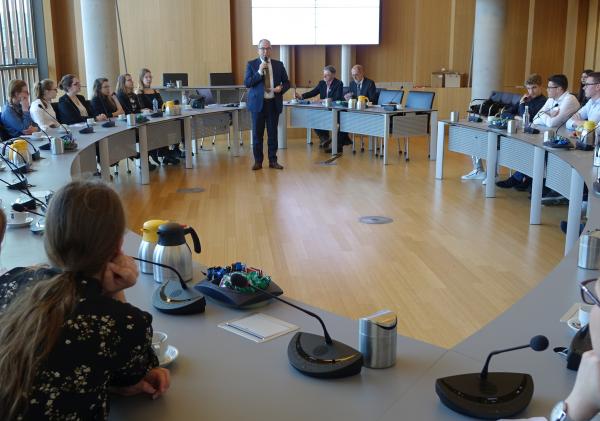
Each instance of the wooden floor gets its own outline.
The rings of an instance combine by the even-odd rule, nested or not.
[[[395,311],[399,317],[398,330],[401,334],[444,347],[451,347],[495,318],[536,285],[563,257],[564,237],[557,225],[566,217],[567,207],[543,207],[542,225],[530,226],[528,193],[499,189],[496,199],[485,199],[481,181],[461,181],[459,176],[469,170],[470,158],[447,152],[444,181],[434,179],[435,164],[426,158],[426,140],[417,138],[411,140],[411,160],[408,164],[398,158],[396,143],[388,167],[368,152],[352,155],[349,150],[331,166],[317,165],[328,156],[315,146],[307,146],[304,139],[291,139],[287,150],[279,150],[279,159],[286,170],[251,171],[252,155],[246,142],[239,158],[229,156],[224,139],[217,138],[216,147],[199,153],[195,158],[195,168],[187,171],[181,166],[163,168],[151,173],[151,185],[141,186],[122,170],[115,184],[126,204],[130,229],[138,231],[145,220],[158,218],[178,221],[194,227],[201,237],[203,252],[195,259],[210,266],[242,261],[265,270],[284,290],[286,295],[323,309],[355,319],[385,308]],[[367,225],[357,222],[364,215],[379,215],[393,218],[394,222],[386,225]],[[178,193],[177,189],[201,187],[206,191],[199,193]]]

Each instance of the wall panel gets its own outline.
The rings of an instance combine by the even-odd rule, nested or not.
[[[535,8],[533,35],[533,44],[531,60],[531,72],[540,73],[544,79],[553,74],[559,73],[563,73],[563,62],[565,43],[565,30],[557,30],[557,28],[566,28],[568,8],[568,2],[564,0],[545,0],[543,1],[536,1]]]

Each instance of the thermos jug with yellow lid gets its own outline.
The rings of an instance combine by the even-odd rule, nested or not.
[[[139,258],[152,261],[153,257],[154,249],[158,241],[158,236],[157,232],[159,226],[168,222],[167,220],[160,220],[156,219],[154,220],[149,220],[144,223],[141,230],[142,234],[142,240],[139,247],[138,254]],[[138,261],[141,273],[153,274],[154,266],[148,263]]]

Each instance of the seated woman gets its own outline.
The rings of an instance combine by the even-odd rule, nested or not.
[[[67,74],[61,80],[59,85],[66,94],[60,98],[58,107],[59,111],[59,120],[64,124],[73,124],[85,122],[89,118],[93,118],[93,112],[90,104],[83,96],[78,94],[81,90],[81,83],[75,75]],[[100,114],[94,119],[97,121],[103,121],[107,119],[106,114]]]
[[[45,251],[54,267],[15,268],[0,276],[0,374],[2,381],[0,392],[0,420],[85,419],[108,419],[109,392],[129,395],[145,393],[157,398],[169,388],[169,371],[158,367],[158,360],[152,348],[152,316],[126,302],[123,290],[135,284],[138,273],[135,263],[121,251],[125,229],[125,215],[119,196],[105,184],[87,181],[75,181],[64,186],[53,196],[46,214]]]
[[[30,110],[29,93],[27,85],[23,80],[10,80],[8,87],[9,99],[1,113],[1,121],[4,128],[11,137],[17,137],[23,135],[29,135],[38,130],[31,117]]]
[[[49,79],[45,79],[35,84],[34,92],[36,99],[31,104],[30,111],[32,119],[44,132],[50,128],[58,127],[58,125],[55,111],[51,104],[52,100],[56,99],[57,93],[57,87],[55,82]]]
[[[146,68],[142,68],[139,75],[137,94],[143,109],[153,110],[154,101],[155,99],[159,111],[163,105],[163,100],[159,92],[151,87],[153,78],[150,70]],[[181,156],[183,155],[179,148],[179,144],[175,144],[173,151],[166,152],[163,162],[165,162],[175,164],[179,163],[177,156]]]
[[[94,93],[91,103],[94,118],[103,114],[108,118],[116,117],[125,113],[118,100],[116,100],[116,95],[111,90],[111,88],[107,78],[99,78],[94,81],[93,89]]]

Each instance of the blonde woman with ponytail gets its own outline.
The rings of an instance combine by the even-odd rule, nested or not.
[[[0,420],[104,420],[108,418],[110,392],[126,395],[145,393],[157,398],[169,388],[169,372],[158,367],[158,362],[151,346],[152,336],[151,315],[125,302],[123,290],[135,284],[138,273],[134,261],[122,253],[121,247],[125,230],[125,216],[119,197],[110,187],[97,182],[78,181],[67,184],[52,197],[46,216],[45,249],[53,268],[15,268],[0,277]]]
[[[30,110],[32,120],[41,128],[45,131],[52,127],[58,127],[57,119],[55,111],[51,104],[57,95],[57,84],[52,80],[48,79],[44,79],[35,84],[34,91],[34,95],[36,99],[31,103]]]

